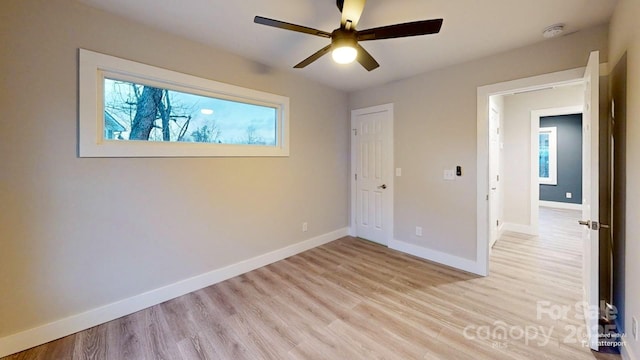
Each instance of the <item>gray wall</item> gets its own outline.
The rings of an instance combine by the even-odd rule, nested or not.
[[[543,117],[540,120],[540,127],[557,127],[557,185],[552,185],[540,184],[540,200],[578,204],[582,203],[582,114],[572,114],[568,115]],[[567,191],[573,194],[571,199],[566,198]]]

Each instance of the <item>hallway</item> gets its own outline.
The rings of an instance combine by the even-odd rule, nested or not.
[[[582,301],[582,249],[581,228],[577,221],[581,219],[581,211],[539,207],[539,237],[507,232],[497,242],[492,251],[491,262],[491,276],[510,276],[514,281],[527,279],[526,283],[519,286],[535,300],[536,305],[530,300],[522,303],[522,307],[527,309],[541,322],[553,330],[553,338],[557,347],[577,349],[582,347],[581,342],[585,340],[584,322],[581,318],[581,312],[576,311]],[[597,359],[620,359],[619,355],[591,353]],[[571,309],[563,315],[546,310]]]

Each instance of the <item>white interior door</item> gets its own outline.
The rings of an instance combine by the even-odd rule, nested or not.
[[[356,110],[352,111],[352,159],[355,163],[354,176],[355,201],[354,208],[355,235],[359,237],[385,245],[389,243],[393,235],[393,109],[391,105],[384,105],[365,109]]]
[[[489,194],[490,200],[489,217],[490,221],[489,236],[490,246],[492,247],[498,239],[499,219],[499,201],[498,197],[499,191],[499,163],[500,123],[500,112],[494,107],[490,106],[489,123],[489,183],[490,187]]]
[[[582,178],[583,196],[583,211],[581,224],[584,225],[582,237],[584,247],[583,256],[583,283],[585,294],[585,301],[589,305],[589,310],[585,306],[585,316],[590,348],[598,351],[598,324],[599,316],[595,316],[590,309],[598,309],[599,301],[599,211],[599,130],[599,52],[591,52],[585,74],[585,102],[583,114],[583,174]]]

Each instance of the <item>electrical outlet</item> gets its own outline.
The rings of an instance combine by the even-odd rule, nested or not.
[[[632,334],[635,341],[638,341],[638,320],[635,318],[637,317],[632,317]]]
[[[303,222],[302,225],[302,230],[303,232],[307,232],[308,228],[308,224],[307,222]]]
[[[567,199],[571,199],[572,197],[572,193],[570,192],[566,192],[566,197]]]
[[[415,232],[416,236],[422,236],[422,227],[416,227]]]

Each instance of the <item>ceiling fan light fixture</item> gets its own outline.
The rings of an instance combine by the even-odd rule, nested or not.
[[[337,64],[348,64],[354,61],[357,57],[358,53],[357,46],[356,34],[353,30],[336,29],[332,34],[332,57]]]
[[[410,37],[423,35],[436,34],[440,32],[443,22],[443,18],[402,23],[361,30],[355,30],[363,12],[366,0],[336,0],[336,4],[341,13],[340,27],[330,33],[325,31],[260,16],[254,16],[254,23],[316,36],[331,39],[331,44],[324,47],[294,66],[297,69],[304,68],[330,52],[335,62],[341,64],[347,64],[356,60],[368,71],[372,71],[380,66],[372,55],[359,45],[359,41],[366,41]]]
[[[332,52],[332,57],[335,62],[339,64],[348,64],[352,62],[356,59],[357,55],[357,49],[348,45],[335,48]]]

